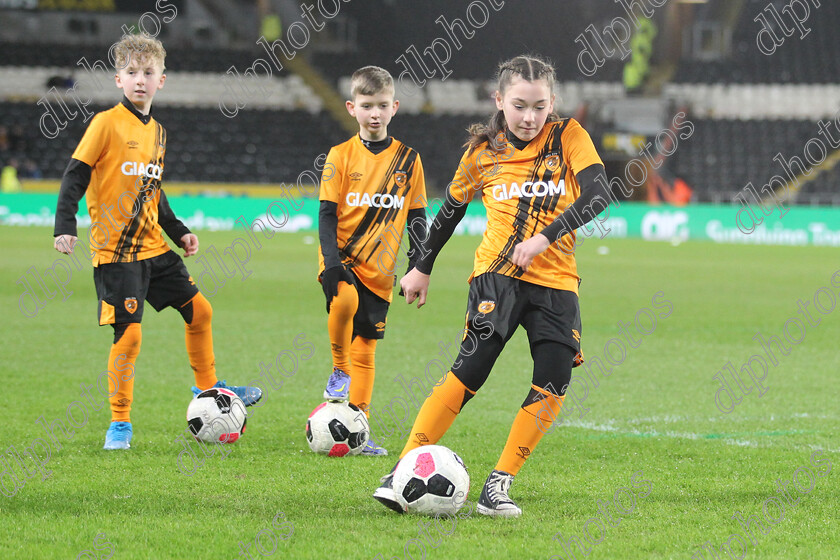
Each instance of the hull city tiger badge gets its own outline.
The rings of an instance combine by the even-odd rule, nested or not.
[[[495,308],[495,302],[493,301],[486,300],[481,302],[478,306],[478,311],[485,314],[492,312]]]
[[[394,171],[394,178],[395,182],[398,186],[403,187],[407,184],[407,173],[404,171]]]
[[[137,299],[133,297],[129,298],[126,298],[124,304],[127,311],[132,314],[137,310],[138,304]]]
[[[550,154],[546,157],[545,163],[546,167],[550,170],[554,170],[558,167],[560,163],[560,159],[558,154],[554,153]]]

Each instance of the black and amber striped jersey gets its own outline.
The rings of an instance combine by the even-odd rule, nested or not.
[[[166,148],[166,131],[153,117],[140,114],[125,98],[121,104],[94,116],[72,157],[90,167],[90,180],[85,192],[89,215],[91,219],[90,240],[94,266],[105,263],[130,262],[151,258],[170,250],[163,237],[159,217],[159,205],[163,205],[167,212],[171,213],[160,189]],[[56,220],[67,220],[69,216],[58,216],[63,206],[61,192]],[[179,231],[188,231],[179,221]]]
[[[574,174],[594,164],[603,164],[587,132],[573,119],[568,118],[546,124],[538,135],[520,151],[509,142],[504,153],[493,153],[485,143],[464,154],[449,189],[449,199],[461,203],[468,202],[480,191],[487,215],[487,228],[475,255],[473,277],[488,271],[513,277],[538,285],[577,292],[579,278],[574,257],[575,233],[563,236],[560,249],[555,243],[534,259],[525,273],[510,261],[516,244],[530,238],[550,224],[580,196],[580,188]]]
[[[390,302],[392,298],[396,264],[409,210],[426,206],[425,180],[421,159],[417,152],[396,139],[384,150],[374,155],[362,142],[357,134],[347,141],[332,148],[327,157],[320,187],[320,200],[337,203],[337,243],[342,262],[351,269],[363,284],[378,296]],[[324,257],[319,247],[319,275],[324,269]]]

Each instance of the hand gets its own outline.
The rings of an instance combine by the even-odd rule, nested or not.
[[[65,254],[72,254],[73,250],[78,238],[75,236],[67,234],[63,234],[54,238],[54,248],[58,251]]]
[[[531,264],[534,258],[548,248],[550,244],[549,238],[541,234],[536,234],[531,238],[516,245],[511,260],[513,264],[519,267],[525,272]]]
[[[198,238],[195,234],[189,233],[181,236],[181,246],[184,250],[184,257],[190,257],[198,252],[199,244]]]
[[[351,285],[353,282],[349,273],[343,265],[326,268],[321,275],[321,282],[323,291],[326,298],[326,309],[329,314],[332,299],[338,294],[338,285],[340,281],[344,281]]]
[[[430,280],[430,275],[421,272],[414,267],[400,280],[400,287],[405,296],[407,305],[417,300],[417,308],[421,307],[425,304]]]

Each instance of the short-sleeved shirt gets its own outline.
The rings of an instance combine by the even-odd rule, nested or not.
[[[475,255],[473,277],[486,272],[493,272],[543,286],[577,292],[579,278],[573,253],[575,232],[561,238],[562,249],[553,244],[545,251],[536,257],[525,273],[511,262],[515,245],[530,238],[550,224],[580,195],[580,188],[574,175],[589,166],[602,163],[588,134],[575,119],[567,118],[546,124],[538,135],[520,151],[508,142],[505,153],[493,153],[484,143],[465,153],[448,188],[450,198],[458,202],[468,202],[480,191],[487,215],[487,228]]]
[[[95,251],[92,265],[117,262],[133,262],[153,257],[170,250],[162,235],[162,229],[158,222],[158,207],[161,195],[160,188],[166,148],[166,130],[151,117],[145,123],[121,102],[114,107],[95,115],[72,157],[91,166],[91,179],[86,192],[87,205],[92,224],[90,234],[92,247]]]
[[[392,300],[396,264],[409,210],[426,206],[425,180],[420,156],[415,150],[394,139],[389,147],[376,155],[361,143],[361,138],[357,135],[347,141],[332,148],[327,157],[320,187],[320,200],[337,203],[337,240],[342,262],[352,270],[363,284],[375,294],[388,302]],[[324,270],[324,259],[319,247],[319,273]]]

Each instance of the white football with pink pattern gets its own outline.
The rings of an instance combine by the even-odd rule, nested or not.
[[[394,473],[392,487],[396,494],[397,500],[406,512],[424,514],[432,516],[456,513],[466,502],[469,490],[470,480],[465,464],[457,454],[444,446],[436,445],[427,445],[413,449],[401,459]]]

